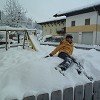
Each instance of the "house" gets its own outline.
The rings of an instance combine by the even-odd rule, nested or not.
[[[65,17],[63,18],[56,19],[58,18],[50,20],[38,23],[36,24],[40,24],[42,27],[42,32],[43,36],[47,35],[60,36],[64,35],[66,32],[66,18]]]
[[[94,44],[100,45],[100,4],[97,3],[97,4],[88,5],[88,6],[81,8],[76,9],[69,11],[55,14],[54,17],[57,17],[66,16],[66,33],[70,33],[72,34],[74,38],[74,42],[76,43],[83,44],[96,45]]]

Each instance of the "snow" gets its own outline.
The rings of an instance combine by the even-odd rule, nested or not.
[[[75,71],[75,66],[77,65],[74,65],[65,72],[66,76],[67,77],[62,76],[58,71],[53,68],[57,66],[57,65],[63,61],[63,60],[57,57],[57,55],[56,55],[53,57],[43,58],[47,55],[55,48],[54,46],[42,45],[41,46],[41,51],[35,51],[30,48],[22,49],[22,47],[18,46],[20,47],[11,48],[6,51],[5,49],[0,49],[0,100],[8,100],[15,99],[22,100],[22,98],[28,96],[33,95],[37,95],[41,93],[49,93],[55,90],[61,89],[59,90],[61,90],[68,87],[73,87],[79,84],[84,84],[89,82],[89,81],[83,74],[79,75],[78,75],[76,69]],[[78,49],[74,48],[74,52],[73,55],[76,59],[82,63],[84,67],[86,72],[94,77],[94,81],[100,79],[100,66],[99,68],[100,62],[100,52],[95,50],[96,49],[86,50]]]
[[[45,23],[51,21],[55,21],[65,19],[67,18],[64,16],[59,17],[61,18],[56,18],[54,17],[50,19],[50,18],[47,20],[45,20],[38,23]]]
[[[24,28],[17,28],[6,26],[0,26],[0,31],[4,31],[8,30],[13,31],[28,31],[26,30],[32,31],[36,31],[36,29],[32,29]]]
[[[32,34],[29,34],[29,36],[33,44],[37,51],[41,51],[41,49],[42,49],[38,40],[37,41],[37,37]]]

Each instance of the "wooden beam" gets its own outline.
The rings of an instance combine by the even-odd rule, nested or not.
[[[25,45],[25,44],[26,32],[25,30],[24,38],[23,45],[23,50]]]

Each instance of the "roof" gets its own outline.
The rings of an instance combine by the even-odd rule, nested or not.
[[[61,18],[58,18],[54,19],[56,18],[49,20],[37,23],[38,24],[47,24],[56,22],[65,21],[66,21],[66,18],[65,17]]]
[[[100,14],[100,3],[98,4],[96,4],[85,7],[82,8],[78,8],[67,12],[59,13],[55,14],[53,17],[66,16],[67,17],[76,15],[90,12],[97,11],[98,11],[99,16]]]

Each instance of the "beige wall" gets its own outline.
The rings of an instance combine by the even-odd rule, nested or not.
[[[69,32],[67,33],[72,32],[92,32],[98,30],[96,31],[100,31],[100,25],[82,25],[84,26],[80,26],[70,27],[66,27],[66,32]],[[96,29],[96,27],[97,27],[97,28]]]
[[[59,35],[55,32],[58,30],[60,30],[65,27],[66,23],[65,21],[63,25],[63,23],[57,23],[59,24],[56,23],[43,25],[43,35]]]

